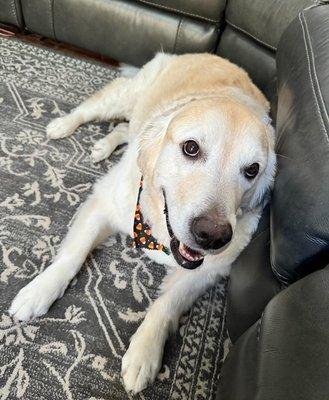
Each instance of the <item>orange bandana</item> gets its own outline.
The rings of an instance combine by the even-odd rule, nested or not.
[[[141,211],[140,200],[140,196],[143,189],[143,176],[140,182],[140,186],[137,201],[135,212],[133,230],[133,248],[145,248],[151,250],[157,250],[162,251],[169,255],[170,253],[169,249],[165,246],[157,241],[152,234],[150,226],[145,222]]]

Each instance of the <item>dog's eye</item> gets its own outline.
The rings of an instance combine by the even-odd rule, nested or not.
[[[255,178],[257,175],[259,171],[259,165],[258,163],[254,163],[244,169],[244,175],[246,178],[250,180]]]
[[[187,140],[183,145],[183,153],[188,156],[191,157],[196,157],[199,153],[200,150],[199,147],[198,143],[193,140]]]

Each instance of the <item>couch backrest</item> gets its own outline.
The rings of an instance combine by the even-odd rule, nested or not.
[[[246,69],[255,83],[260,87],[272,104],[272,113],[274,118],[276,114],[276,52],[279,40],[283,32],[292,20],[295,18],[299,11],[313,4],[314,0],[228,0],[225,12],[225,22],[226,26],[221,36],[217,50],[218,54],[228,59]]]
[[[152,58],[157,51],[162,50],[172,53],[201,52],[215,52],[239,64],[247,70],[255,82],[271,100],[275,97],[275,54],[278,41],[283,31],[299,10],[313,3],[314,0],[162,0],[57,0],[53,2],[46,0],[16,0],[11,2],[0,0],[0,22],[7,22],[13,24],[21,24],[23,19],[27,30],[90,50],[124,62],[140,66]]]
[[[218,33],[224,22],[224,11],[227,0],[89,0],[56,0],[49,5],[49,0],[22,0],[22,7],[26,26],[28,30],[111,57],[116,60],[140,66],[147,62],[160,50],[171,53],[202,52],[214,52],[218,41]]]

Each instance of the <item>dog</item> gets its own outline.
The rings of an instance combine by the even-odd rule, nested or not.
[[[17,294],[8,312],[17,320],[26,321],[45,314],[54,301],[62,296],[69,283],[79,270],[90,251],[110,235],[121,232],[131,236],[134,225],[134,244],[145,251],[156,262],[167,266],[168,273],[161,286],[161,293],[148,310],[145,318],[131,339],[129,347],[122,360],[122,377],[127,392],[138,393],[154,380],[160,370],[164,346],[168,334],[177,327],[179,318],[206,289],[215,283],[217,277],[229,275],[231,265],[248,243],[256,228],[274,179],[276,160],[274,149],[274,131],[269,118],[269,103],[244,70],[226,60],[214,55],[204,54],[171,55],[160,53],[132,76],[121,76],[66,115],[51,122],[47,128],[47,137],[53,139],[63,138],[72,134],[80,125],[96,119],[109,121],[114,118],[129,121],[118,124],[110,134],[95,144],[91,155],[96,162],[108,157],[118,145],[128,142],[128,146],[120,161],[95,185],[92,193],[79,211],[52,264]]]

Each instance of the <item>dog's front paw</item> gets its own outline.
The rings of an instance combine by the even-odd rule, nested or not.
[[[66,285],[61,284],[54,279],[49,279],[44,272],[42,273],[22,289],[20,291],[14,299],[9,310],[9,314],[16,320],[21,321],[27,321],[45,314],[55,300],[63,295]]]
[[[54,119],[48,125],[46,129],[47,135],[48,138],[53,139],[57,139],[66,137],[72,134],[77,127],[77,125],[71,115],[66,115],[66,116]]]
[[[152,337],[146,332],[142,330],[137,332],[132,338],[130,345],[122,360],[122,366],[121,373],[126,391],[136,394],[146,388],[148,384],[153,382],[157,375],[161,367],[163,351],[163,343]]]
[[[91,155],[91,157],[94,163],[100,162],[101,161],[109,157],[110,155],[114,150],[113,146],[111,146],[111,145],[107,139],[108,138],[104,138],[99,140],[94,144]]]

